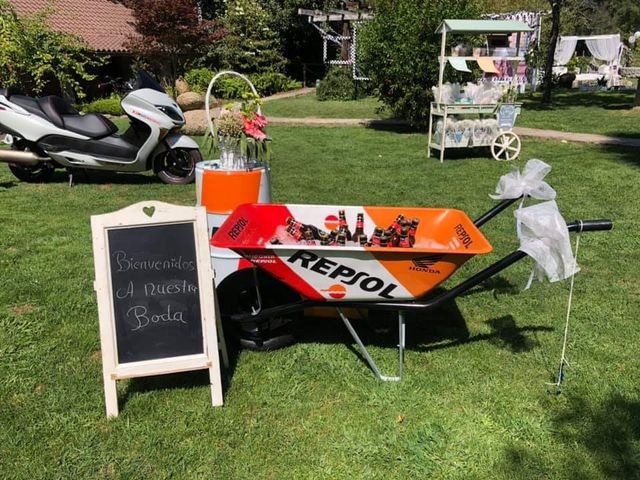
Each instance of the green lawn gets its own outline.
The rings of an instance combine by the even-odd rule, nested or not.
[[[583,133],[594,133],[613,136],[626,137],[640,137],[640,109],[633,109],[634,92],[594,92],[561,91],[553,93],[553,107],[549,108],[540,105],[541,94],[529,95],[522,98],[524,104],[522,112],[517,121],[517,126]]]
[[[194,186],[167,186],[146,175],[91,175],[70,189],[62,173],[46,186],[16,182],[4,165],[0,169],[0,478],[307,479],[470,479],[561,479],[640,478],[640,376],[637,351],[640,340],[637,317],[640,306],[640,214],[636,205],[640,189],[640,166],[636,152],[581,145],[524,140],[523,158],[543,158],[554,167],[547,180],[558,189],[558,203],[567,219],[612,217],[617,224],[613,232],[582,235],[579,261],[583,270],[576,279],[568,356],[570,364],[562,394],[553,394],[545,383],[552,380],[561,348],[568,283],[538,284],[522,292],[532,265],[525,260],[430,316],[411,318],[407,333],[406,375],[402,383],[378,383],[354,349],[342,325],[332,319],[310,320],[296,325],[301,342],[273,353],[241,352],[227,384],[224,408],[210,408],[206,375],[197,373],[120,382],[121,416],[108,422],[104,409],[89,215],[110,212],[147,198],[193,206],[195,198]],[[426,136],[352,128],[302,128],[274,127],[269,130],[275,141],[273,180],[275,201],[285,202],[402,205],[459,207],[475,217],[494,203],[487,196],[510,166],[484,157],[451,159],[442,164],[426,157]],[[510,210],[489,223],[484,230],[495,252],[472,260],[449,282],[450,286],[519,246]],[[395,368],[394,337],[371,331],[364,322],[357,322],[375,357],[389,373]]]
[[[265,115],[274,117],[297,118],[315,117],[318,118],[355,118],[359,119],[364,118],[369,119],[388,118],[390,114],[384,110],[380,111],[382,105],[375,97],[368,97],[363,99],[350,101],[317,101],[315,93],[290,98],[270,101],[263,104],[263,111]]]
[[[594,133],[615,136],[640,138],[640,109],[633,110],[634,92],[583,92],[575,91],[559,91],[554,93],[554,102],[552,107],[543,107],[540,103],[540,94],[527,95],[520,98],[524,104],[522,112],[517,121],[517,126],[582,133]],[[344,102],[336,101],[318,102],[314,93],[294,98],[271,101],[264,104],[264,112],[269,116],[295,118],[311,117],[324,118],[389,118],[393,115],[387,110],[378,111],[382,105],[378,100],[372,97],[360,100]]]

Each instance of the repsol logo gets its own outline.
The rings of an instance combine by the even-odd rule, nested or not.
[[[248,224],[248,222],[244,217],[240,217],[236,222],[229,230],[227,234],[231,239],[235,240],[246,227]]]
[[[377,292],[378,296],[389,299],[393,299],[391,292],[396,289],[398,285],[391,283],[387,283],[383,280],[379,278],[371,276],[365,272],[359,272],[349,266],[343,265],[305,250],[299,250],[286,260],[294,265],[297,261],[302,267],[333,279],[337,279],[342,283],[346,285],[357,285],[361,290],[372,293]]]
[[[469,235],[465,229],[462,224],[459,224],[455,226],[455,232],[457,236],[462,243],[465,247],[465,250],[469,248],[473,242],[470,235]]]
[[[412,260],[413,266],[409,266],[409,270],[427,273],[436,274],[440,274],[439,270],[433,268],[434,265],[442,259],[445,256],[441,254],[432,254],[419,257]]]

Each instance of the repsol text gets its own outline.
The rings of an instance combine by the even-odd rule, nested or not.
[[[294,264],[299,261],[300,266],[330,278],[335,279],[346,285],[357,285],[362,290],[366,292],[375,293],[382,298],[391,299],[395,298],[391,294],[399,285],[392,283],[387,283],[383,280],[377,277],[371,276],[367,273],[362,271],[358,272],[354,268],[338,263],[305,250],[298,250],[292,256],[287,259],[287,262]]]

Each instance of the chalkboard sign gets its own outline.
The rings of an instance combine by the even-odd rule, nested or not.
[[[209,368],[212,388],[212,404],[217,405],[222,403],[217,335],[222,335],[217,318],[207,234],[206,213],[204,207],[181,207],[158,202],[143,202],[113,213],[92,217],[92,225],[99,314],[107,415],[113,416],[118,414],[115,383],[117,379]],[[226,351],[222,342],[223,357],[226,361]]]
[[[509,130],[514,127],[517,114],[517,110],[515,105],[511,104],[505,104],[501,105],[498,113],[498,121],[500,129],[505,129]]]

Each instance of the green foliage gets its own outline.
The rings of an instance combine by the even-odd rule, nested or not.
[[[429,104],[432,99],[431,87],[437,84],[439,67],[440,44],[441,36],[435,32],[443,18],[478,18],[478,9],[475,1],[459,0],[376,0],[375,18],[364,25],[360,32],[361,57],[363,70],[370,75],[374,87],[378,90],[380,99],[389,106],[397,117],[407,119],[417,124],[423,123],[429,115]],[[452,38],[450,42],[455,45],[456,39]],[[446,71],[451,75],[451,68]]]
[[[12,6],[5,0],[0,0],[0,85],[5,87],[14,86],[28,94],[39,94],[55,80],[63,92],[73,92],[81,99],[84,95],[80,83],[96,78],[88,72],[89,68],[102,63],[89,56],[88,46],[78,38],[67,34],[52,31],[47,26],[47,17],[51,11],[45,10],[33,15],[18,17]]]
[[[271,28],[269,14],[260,4],[257,0],[230,0],[227,5],[227,9],[222,21],[225,35],[220,44],[219,58],[223,67],[245,73],[258,73],[270,71],[281,71],[286,61],[282,55],[280,42],[276,32]]]
[[[116,116],[124,115],[124,111],[121,106],[121,98],[118,94],[113,94],[106,98],[98,99],[86,104],[78,105],[78,109],[82,112],[87,113],[95,113],[106,114]]]
[[[282,73],[272,72],[257,74],[252,76],[251,79],[255,87],[261,96],[268,96],[277,93],[301,88],[302,86],[301,82],[293,80]]]
[[[301,83],[291,79],[284,74],[273,72],[268,73],[256,74],[249,77],[258,92],[262,96],[268,96],[280,92],[301,88]],[[231,99],[241,98],[243,94],[248,93],[250,89],[245,81],[237,77],[231,76],[224,76],[217,80],[212,91],[213,95],[218,98]],[[188,71],[184,77],[186,82],[193,91],[204,94],[215,73],[207,68],[196,68]]]
[[[352,72],[350,67],[345,67],[335,66],[330,68],[326,75],[321,81],[316,91],[317,99],[321,101],[332,100],[353,100],[367,96],[365,85],[361,82],[359,86],[352,78]]]

